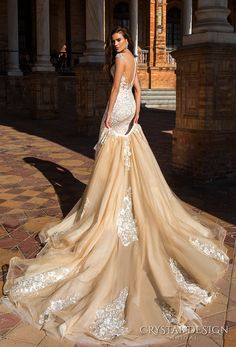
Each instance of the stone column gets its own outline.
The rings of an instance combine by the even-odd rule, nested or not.
[[[182,14],[183,22],[183,35],[188,35],[192,34],[192,0],[184,0],[183,3],[183,16]]]
[[[49,119],[58,117],[58,78],[55,72],[55,70],[50,61],[50,37],[49,14],[49,0],[36,0],[36,28],[37,50],[36,64],[32,69],[34,73],[30,75],[31,94],[32,106],[32,117],[42,119]]]
[[[37,49],[37,54],[36,63],[34,67],[33,66],[33,71],[53,71],[55,70],[50,61],[50,38],[49,15],[49,0],[36,0],[36,27]]]
[[[229,43],[236,44],[236,36],[234,32],[234,28],[230,24],[227,19],[230,13],[230,11],[227,6],[228,4],[228,0],[198,0],[198,9],[195,13],[197,20],[196,24],[193,29],[193,36],[185,36],[183,39],[183,44],[185,45],[209,42],[222,43]]]
[[[138,53],[138,0],[131,0],[130,12],[131,14],[131,30],[130,30],[134,45],[134,52],[137,57]]]
[[[107,100],[109,96],[110,88],[110,84],[109,79],[106,73],[104,73],[103,67],[105,59],[104,40],[105,42],[105,0],[86,0],[86,50],[83,57],[80,58],[80,64],[75,68],[76,78],[76,108],[78,123],[78,133],[85,135],[94,135],[97,137],[102,116],[105,110]]]
[[[177,172],[182,172],[202,181],[209,181],[216,178],[236,176],[236,67],[236,35],[227,20],[229,12],[226,0],[198,0],[197,23],[193,30],[193,34],[184,36],[184,46],[172,53],[177,62],[176,124],[173,134],[172,159],[173,169]]]
[[[104,59],[105,55],[104,56],[105,28],[105,0],[86,0],[86,50],[84,53],[84,57],[81,57],[80,60],[81,63],[104,63]]]
[[[18,0],[8,0],[8,48],[9,52],[8,57],[8,75],[16,76],[17,75],[22,75],[22,72],[19,67],[19,53],[18,32]]]

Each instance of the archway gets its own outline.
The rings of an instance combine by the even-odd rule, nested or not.
[[[114,7],[113,14],[113,20],[114,26],[120,26],[130,28],[129,8],[129,4],[126,2],[122,2],[124,1],[120,2]]]
[[[171,51],[176,49],[181,46],[181,11],[180,9],[176,7],[172,7],[167,11],[166,30],[166,46],[168,51]]]

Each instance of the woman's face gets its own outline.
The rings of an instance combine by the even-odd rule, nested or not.
[[[124,50],[125,49],[126,49],[128,41],[124,37],[122,33],[121,32],[119,33],[114,33],[112,36],[112,44],[117,52],[120,52]]]

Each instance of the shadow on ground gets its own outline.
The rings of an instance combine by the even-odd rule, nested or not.
[[[80,198],[86,186],[86,185],[76,179],[73,175],[69,170],[62,166],[47,160],[43,160],[38,158],[32,157],[25,157],[24,161],[34,167],[44,175],[44,176],[50,183],[53,187],[58,197],[58,201],[63,215],[65,217]]]
[[[148,109],[141,110],[140,123],[157,160],[167,181],[171,188],[181,199],[190,204],[230,223],[236,224],[236,216],[235,212],[236,200],[236,179],[232,179],[220,180],[204,184],[194,181],[190,177],[178,176],[172,171],[171,164],[171,155],[172,137],[171,132],[175,125],[175,112],[171,111]],[[1,117],[0,124],[11,127],[19,131],[38,136],[54,142],[90,158],[94,158],[94,152],[93,147],[97,141],[97,137],[82,137],[77,134],[77,126],[76,119],[71,118],[67,119],[63,118],[50,120],[19,119],[15,117]],[[69,170],[63,167],[60,168],[52,162],[42,161],[36,158],[25,158],[25,161],[34,166],[43,173],[43,174],[53,186],[59,198],[60,203],[63,210],[63,216],[67,213],[80,196],[84,188],[82,183],[76,180]],[[67,186],[79,193],[74,196],[67,190]]]

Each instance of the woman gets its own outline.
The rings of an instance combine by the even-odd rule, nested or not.
[[[196,217],[170,189],[165,180],[138,122],[140,106],[140,89],[136,70],[136,64],[132,49],[132,42],[126,29],[118,27],[111,33],[111,70],[114,80],[109,100],[101,125],[99,140],[96,146],[96,158],[91,178],[82,197],[62,222],[40,232],[40,238],[46,244],[35,259],[26,260],[15,257],[11,259],[6,283],[4,287],[5,297],[3,301],[25,320],[57,338],[64,337],[75,342],[136,345],[161,342],[173,337],[173,331],[162,331],[166,327],[177,327],[185,331],[190,326],[201,325],[201,320],[194,310],[212,302],[217,292],[216,282],[227,270],[229,260],[223,242],[226,233],[223,228],[209,221],[203,221],[201,216]],[[148,327],[159,326],[162,330],[150,332]],[[134,86],[135,98],[131,91]]]

